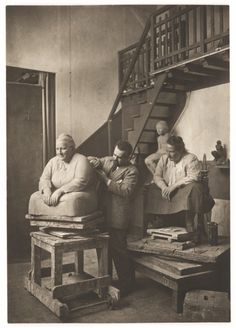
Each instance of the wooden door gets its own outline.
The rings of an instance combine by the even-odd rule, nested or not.
[[[29,223],[24,219],[27,212],[29,198],[32,193],[38,189],[38,180],[42,171],[42,156],[43,152],[42,137],[42,88],[38,85],[29,85],[25,84],[8,82],[7,85],[7,218],[8,240],[8,258],[13,259],[30,254],[30,238],[29,234],[30,230]]]

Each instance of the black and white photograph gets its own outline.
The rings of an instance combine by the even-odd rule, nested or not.
[[[185,1],[174,4],[155,1],[150,4],[138,1],[131,3],[26,3],[6,3],[2,8],[5,18],[5,60],[2,64],[6,73],[3,85],[5,89],[5,119],[6,177],[6,197],[2,205],[6,210],[5,226],[7,247],[2,247],[6,295],[4,316],[7,324],[57,324],[62,323],[85,324],[210,323],[232,323],[231,259],[232,217],[230,202],[231,186],[232,149],[230,133],[233,129],[231,115],[230,70],[231,66],[230,33],[231,4],[224,2],[193,4]]]

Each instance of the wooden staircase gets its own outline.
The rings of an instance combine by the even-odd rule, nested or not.
[[[166,120],[171,130],[174,125],[185,105],[187,96],[187,92],[213,86],[219,84],[229,82],[229,53],[227,49],[223,51],[218,51],[209,55],[205,58],[201,58],[192,62],[174,67],[154,76],[151,88],[134,93],[130,93],[123,95],[122,102],[122,137],[131,143],[135,152],[145,157],[156,150],[156,132],[155,127],[158,120]]]
[[[146,91],[146,94],[141,98],[133,96],[130,100],[128,96],[122,100],[123,128],[123,139],[129,141],[132,145],[136,153],[142,154],[144,157],[152,152],[156,151],[156,131],[155,127],[158,120],[166,120],[169,124],[170,127],[172,127],[176,117],[178,117],[180,112],[185,104],[186,94],[185,92],[180,91],[173,92],[173,90],[168,90],[164,88],[168,77],[166,73],[158,76],[154,86],[152,89]]]
[[[165,6],[152,13],[147,22],[139,41],[118,52],[120,86],[107,120],[99,133],[102,137],[107,136],[107,145],[104,149],[104,153],[112,154],[114,145],[120,136],[131,143],[135,153],[141,154],[143,158],[156,150],[156,135],[155,126],[157,121],[161,119],[167,121],[171,130],[185,105],[188,92],[229,82],[229,6],[179,5],[181,6]],[[116,124],[118,116],[117,108],[121,102],[121,130],[119,134],[120,124]],[[98,138],[96,132],[89,140],[89,145],[93,144],[93,140]],[[80,148],[87,153],[87,141]],[[97,154],[97,149],[91,149],[90,154]]]

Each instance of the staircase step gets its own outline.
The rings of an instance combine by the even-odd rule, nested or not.
[[[150,132],[155,132],[156,134],[156,132],[155,128],[151,129],[147,128],[144,128],[143,131]],[[155,123],[156,125],[156,122]]]
[[[165,107],[169,107],[174,105],[175,104],[166,103],[157,101],[156,104],[158,106]]]
[[[130,116],[133,118],[137,118],[141,116],[140,114],[135,114]]]
[[[149,146],[148,144],[139,143],[138,145],[139,149],[139,152],[142,154],[149,154],[150,153]]]
[[[176,94],[172,92],[161,91],[158,97],[158,102],[168,104],[176,104],[177,100]],[[152,97],[153,93],[153,89],[149,89],[151,90],[148,90],[148,97],[147,102],[149,102]]]
[[[156,131],[156,126],[158,119],[156,118],[150,118],[150,116],[146,124],[145,129],[145,130],[147,129]]]
[[[146,155],[145,157],[154,152],[155,152],[157,147],[156,144],[146,143],[139,142],[138,145],[139,150],[140,154],[144,154]]]
[[[169,105],[168,107],[156,105],[153,109],[150,115],[151,117],[155,117],[166,118],[170,116],[173,111],[170,109],[172,109]]]
[[[155,131],[143,131],[142,136],[141,134],[140,142],[151,143],[157,142],[156,141],[156,135]]]
[[[124,130],[131,128],[133,128],[133,116],[137,116],[136,117],[140,116],[140,110],[139,106],[141,105],[135,105],[131,104],[133,105],[124,105],[122,106],[123,118],[123,126]]]
[[[176,85],[176,89],[174,86],[170,85],[167,85],[163,87],[162,90],[163,92],[170,93],[178,94],[179,93],[183,93],[189,91],[189,89],[182,86],[178,87]]]
[[[174,106],[175,105],[169,106],[167,106],[155,105],[151,113],[151,115],[163,117],[167,117],[170,116],[172,106]],[[141,105],[140,110],[140,115],[141,117],[145,115],[146,112],[150,110],[150,104],[144,104],[146,105]]]

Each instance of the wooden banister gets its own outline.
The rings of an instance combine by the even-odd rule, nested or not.
[[[119,103],[123,92],[130,75],[133,69],[139,54],[139,52],[143,44],[148,32],[150,28],[150,17],[147,22],[141,37],[137,47],[133,55],[132,59],[125,76],[119,89],[119,91],[117,95],[111,110],[109,116],[108,115],[108,120],[110,120],[115,112]]]

